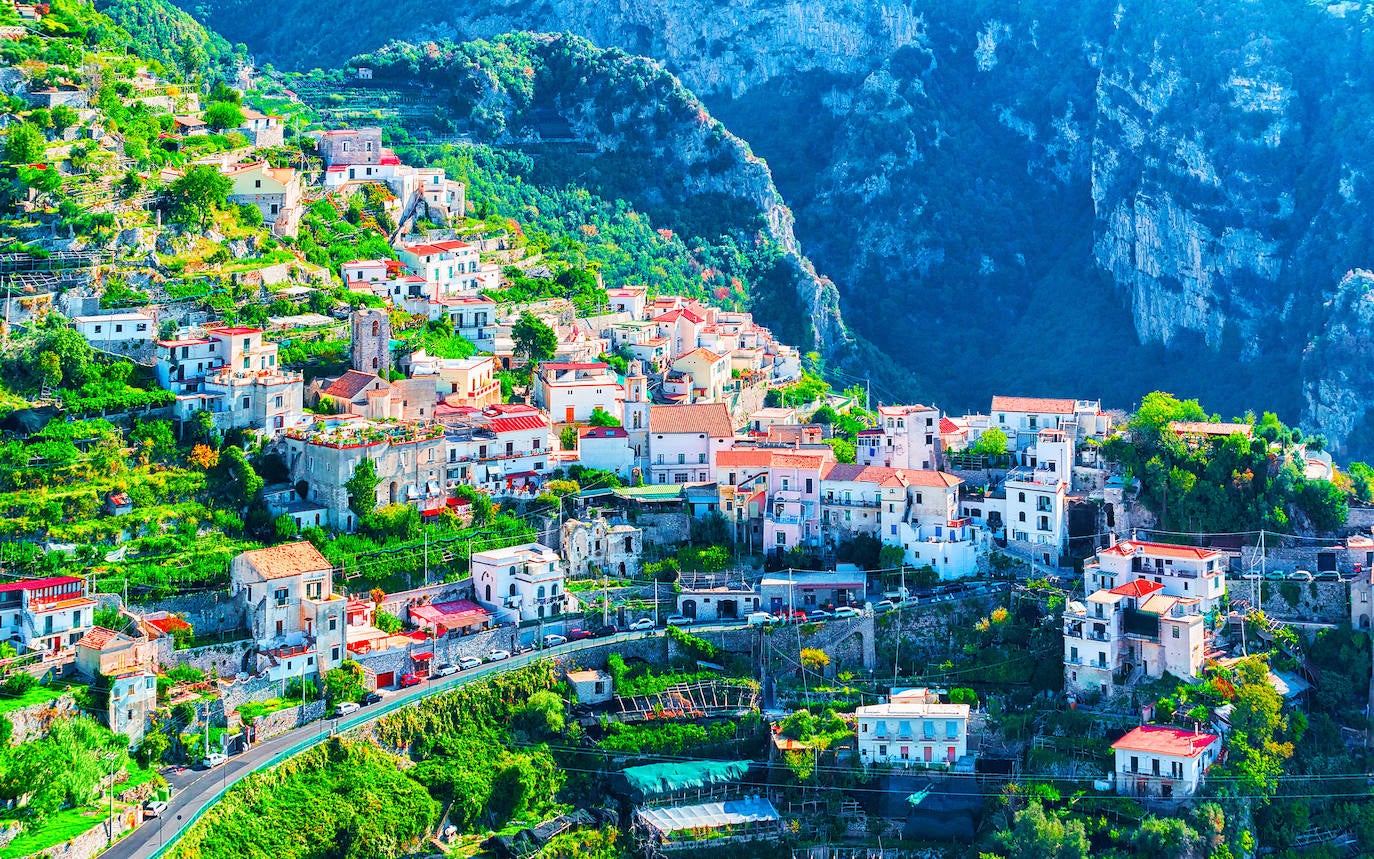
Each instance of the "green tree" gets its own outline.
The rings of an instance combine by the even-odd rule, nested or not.
[[[1192,855],[1200,840],[1197,832],[1183,820],[1178,818],[1149,817],[1142,821],[1132,837],[1132,842],[1140,859],[1175,859],[1179,857]]]
[[[562,696],[550,690],[541,690],[534,693],[519,707],[512,713],[511,725],[514,730],[524,735],[527,739],[537,742],[551,739],[563,733],[565,722]]]
[[[531,312],[526,311],[512,328],[512,338],[515,354],[524,356],[529,363],[536,364],[548,360],[554,356],[558,343],[557,333]]]
[[[996,833],[993,839],[1001,855],[1008,859],[1088,859],[1090,847],[1084,824],[1081,820],[1063,818],[1045,810],[1039,802],[1033,802],[1015,814],[1010,828]]]
[[[1006,452],[1008,440],[1006,434],[1000,429],[996,427],[990,427],[984,431],[970,448],[970,453],[991,457],[1003,456]]]
[[[897,569],[905,565],[905,551],[902,546],[893,544],[884,544],[878,554],[879,569]]]
[[[364,457],[355,467],[353,474],[344,485],[348,495],[349,508],[362,520],[367,518],[377,509],[376,492],[380,483],[375,464],[370,458]]]
[[[13,165],[30,164],[43,160],[46,150],[46,140],[41,130],[29,121],[12,126],[5,137],[4,154],[5,162]]]
[[[67,105],[58,105],[51,110],[51,119],[53,127],[58,134],[75,125],[79,120],[79,115],[76,110]]]
[[[238,104],[227,101],[218,101],[209,105],[203,113],[203,119],[208,125],[217,130],[222,130],[239,127],[244,120],[244,112]]]
[[[374,613],[373,625],[378,629],[389,634],[393,634],[398,632],[403,628],[404,624],[400,618],[384,610],[378,608]]]
[[[570,424],[564,426],[559,433],[560,446],[563,450],[568,451],[575,450],[578,445],[578,435],[577,428]]]
[[[617,428],[622,426],[621,421],[599,406],[594,408],[593,412],[588,421],[591,426]]]
[[[232,181],[211,165],[196,165],[189,168],[183,176],[175,180],[168,189],[173,208],[173,216],[177,222],[202,232],[207,229],[216,209],[224,204],[232,188]]]
[[[217,493],[238,509],[243,509],[257,496],[264,486],[263,478],[258,475],[241,448],[229,444],[221,454],[215,467],[209,472],[210,482]]]
[[[63,378],[61,358],[55,352],[46,350],[39,354],[38,361],[41,382],[45,388],[56,389],[61,383]]]
[[[340,666],[326,672],[323,681],[327,703],[332,707],[344,702],[359,702],[364,694],[362,668],[358,662],[349,659],[343,661]]]

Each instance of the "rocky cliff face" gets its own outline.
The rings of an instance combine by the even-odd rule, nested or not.
[[[1328,327],[1342,273],[1363,265],[1374,230],[1364,158],[1373,126],[1371,7],[1359,3],[1037,0],[1033,3],[906,3],[635,0],[614,4],[485,0],[447,6],[350,0],[347,15],[314,18],[310,0],[287,0],[266,14],[266,0],[217,0],[209,20],[277,62],[328,62],[388,35],[485,37],[513,29],[565,29],[660,60],[763,157],[796,217],[796,234],[810,257],[836,281],[853,328],[923,377],[919,390],[883,393],[932,395],[951,408],[982,406],[993,389],[1100,396],[1123,405],[1152,387],[1200,397],[1219,412],[1269,407],[1342,439],[1350,430],[1307,392],[1334,377],[1303,352]],[[296,20],[315,37],[301,40]]]

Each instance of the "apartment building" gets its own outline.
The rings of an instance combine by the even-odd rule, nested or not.
[[[1183,599],[1165,594],[1161,584],[1143,579],[1130,580],[1110,589],[1101,589],[1089,595],[1083,602],[1070,602],[1064,613],[1064,667],[1066,691],[1072,694],[1100,693],[1110,696],[1143,677],[1158,678],[1168,674],[1185,679],[1199,676],[1203,664],[1205,640],[1204,624],[1196,599]]]

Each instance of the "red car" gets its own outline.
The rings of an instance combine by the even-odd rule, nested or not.
[[[573,629],[567,633],[567,639],[570,641],[578,641],[592,638],[592,634],[590,631],[583,629]]]
[[[806,622],[808,619],[808,615],[806,611],[799,609],[792,612],[792,619],[797,622]]]
[[[402,676],[399,684],[401,688],[406,688],[418,685],[423,682],[424,678],[417,673],[407,673]]]

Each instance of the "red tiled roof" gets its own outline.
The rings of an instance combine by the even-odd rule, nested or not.
[[[546,370],[557,372],[585,370],[609,370],[609,365],[603,362],[547,362],[538,366],[541,372]]]
[[[409,610],[413,618],[433,624],[441,624],[450,628],[459,628],[484,623],[490,619],[490,613],[472,601],[466,599],[426,605],[412,606]]]
[[[1198,757],[1219,739],[1215,734],[1194,732],[1172,727],[1145,725],[1133,729],[1112,745],[1116,749],[1191,758]]]
[[[1118,595],[1139,598],[1143,597],[1163,589],[1163,584],[1143,579],[1136,579],[1111,589],[1110,593]]]
[[[226,336],[237,336],[251,334],[258,334],[262,333],[262,329],[244,326],[229,326],[225,327],[214,327],[206,328],[207,333],[216,334]]]
[[[381,380],[376,375],[354,370],[348,370],[341,376],[333,381],[327,388],[323,389],[322,394],[347,400],[352,399],[374,382]]]
[[[495,433],[519,432],[543,429],[547,427],[547,423],[543,416],[536,414],[490,418],[487,426]]]
[[[1145,555],[1185,559],[1204,560],[1220,557],[1222,553],[1214,549],[1134,540],[1127,540],[1100,551],[1098,555],[1108,555],[1116,557],[1130,557],[1138,552]]]
[[[170,634],[178,630],[191,629],[191,624],[179,617],[168,615],[168,616],[147,621],[148,624],[161,631]]]
[[[584,439],[587,438],[597,439],[620,438],[628,438],[628,432],[621,427],[584,427],[579,429],[579,437]]]
[[[709,361],[713,363],[725,359],[727,356],[713,351],[704,347],[699,347],[684,354],[678,358],[679,361],[696,356]]]
[[[669,311],[653,318],[652,321],[657,322],[675,322],[680,318],[684,318],[693,323],[698,325],[705,320],[691,309],[684,308]]]
[[[723,403],[707,403],[665,406],[650,405],[650,432],[657,434],[703,433],[712,438],[728,438],[733,436],[733,429],[727,405]]]
[[[906,485],[949,489],[959,485],[963,480],[954,475],[935,470],[909,469],[847,463],[835,463],[823,476],[824,480],[874,483],[884,485]]]
[[[109,643],[133,641],[126,636],[114,630],[97,626],[92,628],[78,641],[77,646],[95,650],[103,650]]]
[[[948,418],[941,416],[939,427],[941,434],[951,434],[960,432],[961,428]]]
[[[297,575],[304,573],[332,569],[332,564],[308,541],[299,542],[244,552],[241,556],[265,579],[272,579]]]
[[[33,591],[51,587],[83,582],[82,578],[74,576],[58,576],[36,579],[32,579],[13,582],[0,583],[0,592],[27,591]]]
[[[992,397],[992,412],[1016,412],[1068,414],[1074,412],[1075,400],[1071,399],[998,396]]]

